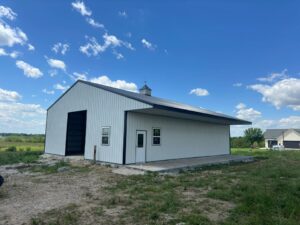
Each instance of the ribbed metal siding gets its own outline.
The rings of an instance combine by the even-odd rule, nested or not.
[[[127,158],[126,163],[135,163],[136,130],[147,130],[147,139],[146,160],[149,161],[163,160],[181,158],[207,156],[229,154],[229,131],[230,127],[227,125],[221,125],[199,122],[200,121],[171,118],[162,116],[157,116],[131,112],[128,113],[127,134]],[[161,128],[161,146],[152,146],[152,127],[157,127]]]
[[[93,149],[95,144],[97,147],[97,160],[122,164],[123,141],[124,121],[124,111],[134,109],[149,108],[151,106],[110,92],[89,86],[83,83],[78,83],[54,105],[49,109],[47,117],[46,139],[45,152],[54,154],[63,155],[65,154],[66,133],[67,123],[67,114],[74,111],[87,110],[86,138],[85,151],[85,159],[93,159]],[[101,126],[111,126],[111,135],[110,146],[101,146]]]

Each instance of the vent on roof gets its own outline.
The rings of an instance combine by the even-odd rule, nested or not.
[[[144,95],[151,96],[151,94],[152,90],[145,84],[140,90],[139,88],[139,93]]]

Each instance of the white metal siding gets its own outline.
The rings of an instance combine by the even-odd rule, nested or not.
[[[136,130],[147,130],[146,159],[147,161],[151,161],[172,159],[207,156],[227,154],[230,154],[229,143],[230,125],[221,125],[191,120],[173,118],[139,113],[128,112],[127,135],[126,163],[135,163]],[[161,128],[161,146],[152,146],[152,127],[157,127]]]
[[[97,147],[97,160],[122,164],[123,146],[124,120],[124,111],[133,109],[148,108],[152,106],[94,87],[79,82],[72,88],[57,102],[48,110],[47,118],[46,137],[45,152],[54,154],[63,155],[65,154],[65,149],[68,112],[87,110],[86,134],[85,151],[85,159],[93,159],[93,149],[95,144]],[[111,126],[110,146],[101,146],[101,126]]]

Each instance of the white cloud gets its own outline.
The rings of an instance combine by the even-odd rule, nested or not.
[[[11,20],[15,20],[15,19],[17,15],[11,8],[0,5],[0,18],[5,18]]]
[[[55,94],[55,92],[56,91],[52,90],[43,89],[42,91],[43,93],[51,95]]]
[[[88,56],[92,56],[90,55],[96,56],[100,53],[104,52],[106,49],[106,48],[102,46],[97,42],[96,38],[92,37],[91,38],[85,37],[88,39],[88,43],[82,46],[80,46],[79,51]]]
[[[124,57],[122,54],[116,51],[113,51],[113,53],[116,57],[118,59],[123,59]]]
[[[205,96],[209,95],[209,94],[208,90],[200,88],[195,88],[197,89],[192,89],[189,93],[189,94],[193,94],[197,96]]]
[[[120,17],[127,18],[128,16],[126,12],[127,11],[119,11],[118,14]]]
[[[32,133],[43,133],[45,128],[45,124],[46,110],[39,105],[35,104],[25,104],[17,102],[0,102],[0,132],[10,132],[17,133],[15,132]]]
[[[121,89],[133,92],[137,92],[137,86],[136,84],[131,82],[127,82],[124,80],[119,80],[113,81],[108,77],[104,75],[102,76],[96,77],[91,79],[90,81],[96,83]]]
[[[67,54],[66,53],[69,49],[69,45],[66,43],[62,44],[64,43],[59,42],[53,45],[55,46],[52,47],[52,51],[56,53],[61,53],[63,55]]]
[[[97,22],[92,18],[86,18],[86,21],[92,26],[96,28],[100,28],[104,29],[105,28],[104,25],[98,22]]]
[[[75,80],[87,80],[87,75],[84,73],[82,73],[74,72],[72,78]]]
[[[233,86],[236,87],[240,87],[244,84],[240,83],[234,83]]]
[[[90,16],[92,15],[92,11],[90,10],[86,7],[84,2],[82,1],[75,1],[77,2],[72,2],[71,4],[73,8],[77,11],[83,16]]]
[[[275,106],[278,109],[285,106],[292,109],[296,111],[300,110],[300,79],[296,78],[288,78],[279,81],[271,85],[267,85],[257,84],[249,86],[249,88],[259,93],[263,96],[262,99],[263,102],[268,102]]]
[[[254,124],[250,125],[240,125],[232,126],[231,129],[231,136],[243,136],[245,128],[246,129],[252,127],[256,127],[261,129],[264,131],[267,129],[282,129],[295,128],[299,128],[300,126],[300,116],[289,116],[287,117],[281,118],[277,120],[267,119],[258,120],[252,123]]]
[[[63,92],[65,92],[69,87],[70,86],[59,84],[60,83],[56,84],[52,87],[55,89],[60,90]]]
[[[155,50],[156,46],[155,46],[151,43],[145,39],[143,38],[141,41],[141,42],[145,48],[149,49],[150,50]]]
[[[8,52],[7,53],[5,49],[1,48],[0,49],[0,56],[8,56],[12,58],[18,58],[16,57],[20,56],[21,53],[17,51],[13,51],[9,53]]]
[[[237,118],[245,120],[254,121],[261,117],[261,112],[258,111],[253,109],[254,108],[247,108],[245,104],[243,103],[239,103],[236,107],[237,111],[236,114]]]
[[[0,46],[7,46],[11,47],[16,44],[24,45],[27,41],[28,39],[25,33],[19,28],[12,28],[8,25],[4,23],[1,22],[1,19],[0,22]]]
[[[51,66],[53,68],[60,69],[64,71],[66,70],[66,66],[64,62],[60,60],[56,59],[50,59],[52,58],[48,59],[47,60],[47,61],[50,67]]]
[[[103,36],[103,41],[104,41],[103,45],[99,44],[95,37],[86,37],[86,38],[88,41],[88,43],[82,46],[80,46],[79,51],[88,56],[92,56],[90,55],[96,56],[101,53],[105,52],[108,48],[112,48],[112,49],[123,46],[131,50],[135,50],[134,49],[130,43],[126,42],[123,41],[117,38],[116,36],[105,33]]]
[[[16,62],[16,66],[20,69],[23,70],[25,76],[26,75],[27,77],[34,78],[38,78],[42,76],[43,74],[38,68],[34,67],[27,63],[23,61],[20,60]]]
[[[14,91],[5,90],[0,88],[0,101],[4,101],[13,102],[20,100],[22,97],[18,92]]]
[[[279,73],[272,73],[265,77],[261,77],[256,80],[258,80],[262,82],[270,82],[270,83],[277,80],[284,79],[288,78],[287,71],[287,69],[285,69]]]
[[[35,48],[32,44],[28,44],[28,50],[30,51],[34,51],[35,49]]]

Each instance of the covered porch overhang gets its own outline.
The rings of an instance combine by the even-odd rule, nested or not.
[[[131,112],[135,112],[152,115],[163,116],[174,118],[186,119],[200,121],[208,123],[211,123],[227,125],[248,125],[252,124],[251,122],[232,117],[217,113],[211,114],[202,113],[198,112],[185,110],[176,108],[166,107],[157,106],[153,106],[152,108],[139,109],[133,110],[128,111]]]

